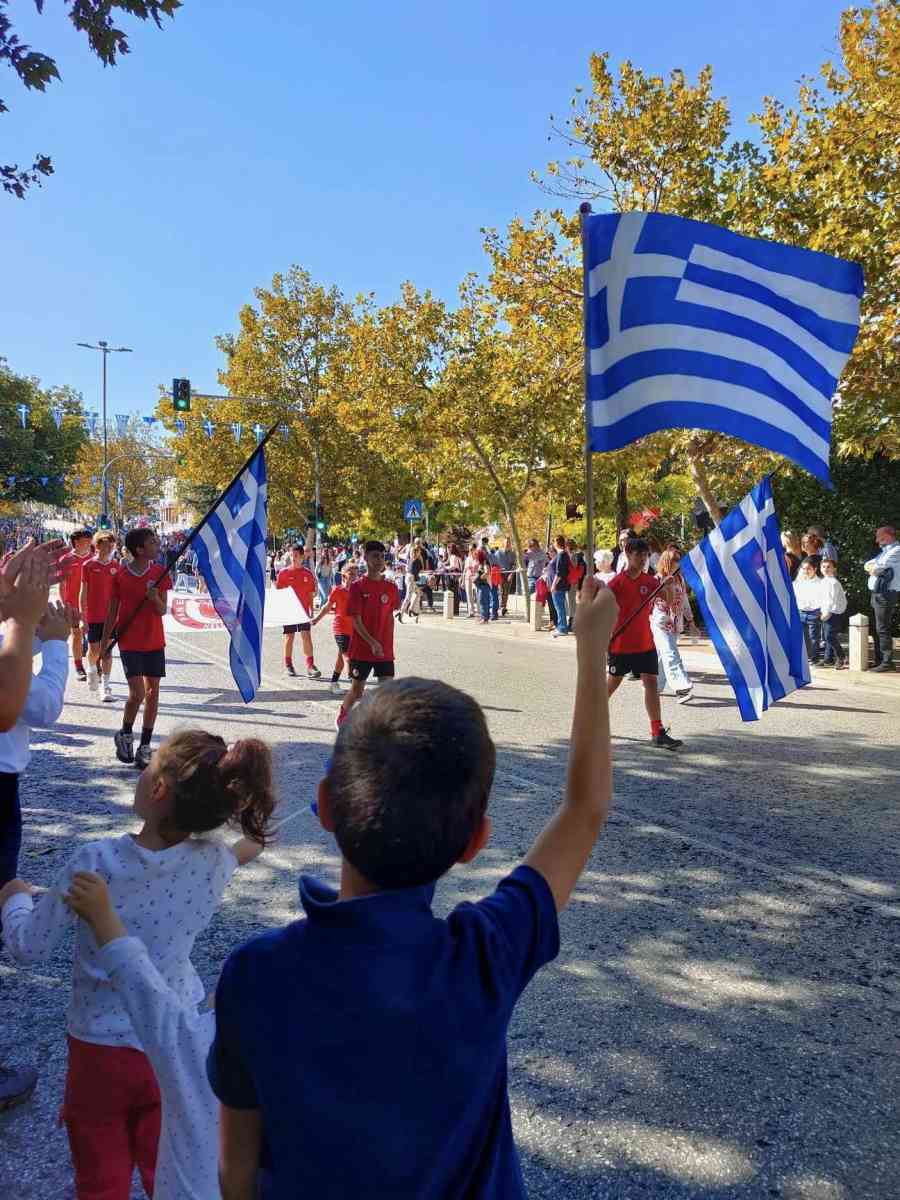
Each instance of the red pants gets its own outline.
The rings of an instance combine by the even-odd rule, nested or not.
[[[146,1055],[130,1047],[113,1047],[82,1042],[70,1036],[68,1066],[62,1117],[66,1125],[75,1171],[77,1200],[128,1200],[134,1167],[138,1167],[146,1195],[152,1197],[161,1115],[160,1096],[155,1076]]]

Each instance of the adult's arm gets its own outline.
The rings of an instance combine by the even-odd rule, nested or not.
[[[34,634],[47,609],[50,583],[56,561],[39,547],[27,546],[7,560],[0,575],[0,618],[5,620],[4,636],[0,652],[0,733],[12,729],[22,713],[31,685]]]
[[[238,1109],[220,1104],[220,1117],[219,1180],[222,1200],[256,1200],[257,1194],[258,1168],[262,1136],[262,1120],[260,1109]]]
[[[43,642],[41,647],[42,665],[40,672],[33,677],[23,709],[21,718],[27,725],[42,728],[52,725],[58,718],[62,710],[69,662],[68,647],[64,640],[48,640]]]

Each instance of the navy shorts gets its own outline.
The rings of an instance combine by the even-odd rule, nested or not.
[[[658,660],[657,653],[654,649],[645,652],[616,654],[611,652],[608,655],[608,671],[611,676],[625,676],[630,672],[634,672],[640,675],[658,675]]]
[[[350,675],[355,680],[365,681],[373,671],[376,679],[394,678],[395,672],[395,664],[393,660],[370,661],[350,659]]]
[[[126,679],[138,676],[149,678],[163,678],[166,674],[164,649],[150,651],[132,651],[120,650],[120,655]]]
[[[350,635],[342,634],[335,634],[334,639],[338,649],[342,654],[346,654],[348,652],[351,640]]]
[[[283,634],[292,634],[300,632],[309,632],[311,629],[311,624],[307,622],[308,623],[300,623],[285,625],[283,627]]]
[[[88,644],[94,644],[102,642],[102,635],[105,622],[101,621],[99,622],[88,622]]]

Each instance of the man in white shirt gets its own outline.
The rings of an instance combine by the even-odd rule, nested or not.
[[[874,668],[874,672],[888,672],[894,670],[891,624],[893,615],[900,597],[900,546],[893,526],[885,525],[876,529],[875,538],[881,552],[863,565],[869,577],[868,583],[874,613],[876,650],[880,655],[880,661]]]

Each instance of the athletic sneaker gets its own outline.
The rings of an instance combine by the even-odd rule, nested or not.
[[[89,669],[88,680],[89,689],[92,693],[96,693],[99,689],[100,683],[100,671],[93,667]]]
[[[347,713],[341,705],[335,718],[334,725],[335,729],[339,730],[347,718]]]
[[[133,734],[119,730],[114,736],[114,741],[117,759],[124,763],[134,763]]]
[[[153,753],[151,745],[141,743],[135,753],[134,762],[136,767],[140,770],[145,769],[150,763]]]
[[[331,681],[330,688],[331,694],[336,695],[340,695],[342,690],[338,681]]]
[[[554,629],[552,636],[553,638],[569,636],[567,631],[562,631],[558,629]]]
[[[88,678],[87,674],[83,666],[75,668],[75,673],[76,677],[79,681],[86,682]]]
[[[677,702],[679,704],[686,704],[693,698],[693,686],[692,686],[682,691],[676,692]]]
[[[292,664],[293,663],[285,663],[285,669],[287,674],[292,677],[296,677],[297,673]]]
[[[670,737],[667,731],[664,729],[657,734],[653,735],[652,741],[655,746],[674,751],[684,743],[680,740]]]
[[[316,680],[321,678],[321,670],[315,666],[307,668],[307,674],[308,678]]]
[[[114,697],[111,686],[107,681],[104,684],[102,700],[105,703],[114,703]]]

